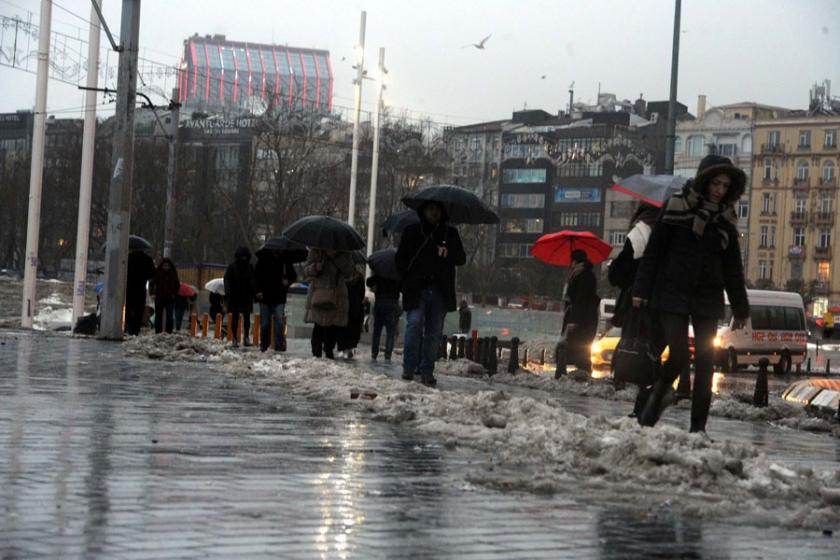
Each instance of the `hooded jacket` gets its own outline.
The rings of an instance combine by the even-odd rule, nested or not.
[[[457,310],[455,283],[455,267],[466,263],[466,255],[457,229],[447,224],[445,216],[436,226],[424,219],[422,206],[418,211],[420,223],[408,225],[402,235],[396,255],[396,265],[403,279],[403,307],[407,312],[419,306],[421,289],[430,286],[438,288],[443,295],[447,311]],[[447,257],[439,257],[438,246],[447,246]]]
[[[255,282],[255,294],[263,294],[260,302],[272,308],[277,305],[287,303],[287,297],[288,287],[298,279],[293,265],[287,260],[277,256],[270,251],[257,251],[257,261],[254,272]]]
[[[156,271],[153,259],[143,251],[136,250],[130,252],[127,261],[127,280],[126,303],[129,307],[136,306],[143,306],[146,302],[146,283],[153,279]]]
[[[593,271],[593,265],[588,259],[573,266],[568,278],[565,297],[566,307],[563,319],[564,330],[569,324],[576,324],[582,332],[591,332],[593,337],[597,328],[600,298],[597,293],[597,279]]]
[[[180,288],[180,282],[175,265],[169,258],[163,258],[155,270],[151,291],[154,294],[156,303],[163,304],[169,304],[174,303]],[[170,268],[168,271],[163,269],[164,264],[169,264]]]
[[[241,247],[235,251],[235,260],[227,267],[224,277],[225,297],[228,312],[249,313],[253,310],[254,293],[254,269],[250,262],[251,254],[247,247]]]

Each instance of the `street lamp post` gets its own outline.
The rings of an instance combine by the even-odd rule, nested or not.
[[[353,137],[352,142],[351,176],[350,181],[350,194],[348,214],[348,222],[350,226],[354,226],[355,216],[356,192],[358,165],[361,103],[362,93],[362,82],[364,78],[364,54],[366,22],[366,11],[362,11],[361,16],[359,38],[359,42],[357,46],[357,57],[356,64],[357,76],[354,82],[355,95]]]
[[[384,83],[387,72],[384,63],[385,49],[380,47],[379,54],[379,71],[378,92],[374,116],[374,129],[370,192],[367,239],[367,253],[368,257],[373,251],[374,233],[376,231],[375,224],[376,202],[377,191],[378,169],[380,134],[380,123],[383,100],[383,94],[385,87]]]

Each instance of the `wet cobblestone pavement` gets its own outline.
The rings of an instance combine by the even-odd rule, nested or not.
[[[653,514],[572,495],[546,497],[495,491],[465,483],[467,475],[481,465],[483,458],[464,450],[451,451],[414,433],[411,427],[376,423],[357,409],[331,406],[249,386],[201,364],[160,362],[125,358],[119,344],[0,330],[0,558],[537,558],[840,558],[840,538],[809,531],[747,527],[703,521],[665,511]],[[711,431],[764,444],[768,454],[794,460],[829,463],[840,460],[836,440],[800,432],[781,438],[774,427],[712,419]],[[571,396],[567,405],[583,413],[600,413],[617,404]],[[470,390],[481,382],[446,377],[440,381],[444,390]],[[674,411],[668,420],[681,423],[683,411]]]

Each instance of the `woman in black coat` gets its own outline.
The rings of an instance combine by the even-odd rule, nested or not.
[[[671,384],[689,362],[688,326],[690,320],[694,327],[695,343],[695,374],[690,431],[705,433],[711,398],[714,355],[713,342],[719,321],[724,315],[724,289],[728,295],[734,318],[733,329],[742,328],[749,313],[737,228],[737,214],[734,206],[744,192],[746,176],[727,158],[710,154],[701,161],[696,177],[682,191],[670,197],[651,236],[634,282],[632,303],[635,308],[648,304],[657,311],[670,355],[639,420],[642,425],[654,426],[669,400]]]
[[[250,318],[254,303],[255,293],[254,268],[251,262],[251,253],[247,247],[241,247],[236,250],[234,262],[228,266],[224,276],[225,298],[228,312],[232,314],[232,325],[234,345],[237,346],[241,334],[244,346],[250,346],[249,334],[250,328]],[[239,333],[238,329],[240,314],[243,318],[243,332]]]
[[[571,255],[573,263],[567,282],[565,298],[565,308],[562,327],[566,336],[567,360],[572,363],[578,368],[587,372],[591,371],[590,347],[597,332],[600,298],[597,293],[597,279],[593,271],[593,265],[588,259],[586,253],[581,250],[574,250]]]

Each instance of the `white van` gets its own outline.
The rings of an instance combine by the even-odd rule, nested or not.
[[[742,366],[758,364],[761,359],[766,357],[773,366],[776,373],[789,373],[793,364],[800,364],[804,362],[807,354],[807,331],[803,300],[800,294],[791,292],[760,290],[747,290],[750,309],[750,316],[744,329],[732,330],[732,314],[727,297],[726,316],[715,339],[717,362],[728,372],[734,372]]]
[[[616,299],[606,299],[604,298],[600,300],[599,309],[599,314],[598,333],[604,332],[609,329],[610,321],[613,317],[615,312],[616,303]]]

